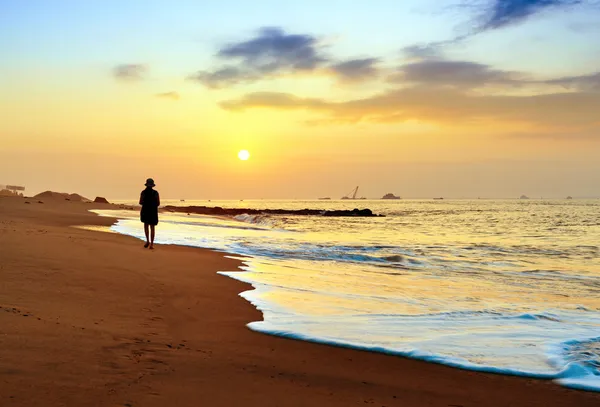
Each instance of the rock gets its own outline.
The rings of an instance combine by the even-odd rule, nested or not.
[[[287,215],[312,216],[343,217],[370,217],[377,216],[368,208],[364,209],[342,210],[301,209],[302,210],[276,209],[261,209],[235,208],[210,207],[202,206],[191,206],[185,207],[167,206],[162,209],[171,212],[180,212],[189,214],[191,213],[203,215],[235,216],[245,214],[251,215],[260,214]]]
[[[96,197],[93,202],[96,203],[100,203],[107,204],[109,203],[107,199],[103,197]]]
[[[402,198],[398,196],[396,196],[392,193],[386,193],[381,199],[387,200],[391,199],[392,200],[397,200]]]

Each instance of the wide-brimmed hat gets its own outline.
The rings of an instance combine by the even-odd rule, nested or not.
[[[150,187],[154,187],[155,185],[154,180],[152,178],[148,178],[146,181],[145,186]]]

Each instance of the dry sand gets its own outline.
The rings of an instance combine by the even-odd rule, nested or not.
[[[113,220],[96,216],[86,211],[101,206],[61,200],[40,204],[35,200],[7,197],[0,200],[0,406],[162,406],[484,406],[600,406],[600,394],[565,389],[552,382],[473,372],[402,358],[319,345],[273,337],[253,332],[244,326],[247,322],[261,319],[261,314],[237,294],[250,286],[216,274],[217,270],[235,270],[239,263],[209,250],[159,245],[154,252],[144,249],[140,241],[120,235],[77,229],[70,225],[110,225]]]

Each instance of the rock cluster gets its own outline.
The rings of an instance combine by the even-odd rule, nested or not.
[[[316,216],[341,217],[369,217],[380,216],[375,214],[369,209],[337,210],[329,210],[307,209],[296,210],[282,209],[257,209],[235,208],[210,207],[202,206],[189,206],[185,207],[171,206],[165,206],[164,210],[172,212],[190,213],[206,215],[225,216],[235,216],[243,214],[264,214],[287,215]]]

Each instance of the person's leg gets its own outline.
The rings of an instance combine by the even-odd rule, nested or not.
[[[146,248],[149,246],[150,242],[149,237],[149,225],[145,223],[144,226],[144,230],[146,238],[146,244],[143,246]]]
[[[151,238],[150,243],[150,248],[153,249],[153,245],[155,236],[155,225],[150,225]]]

